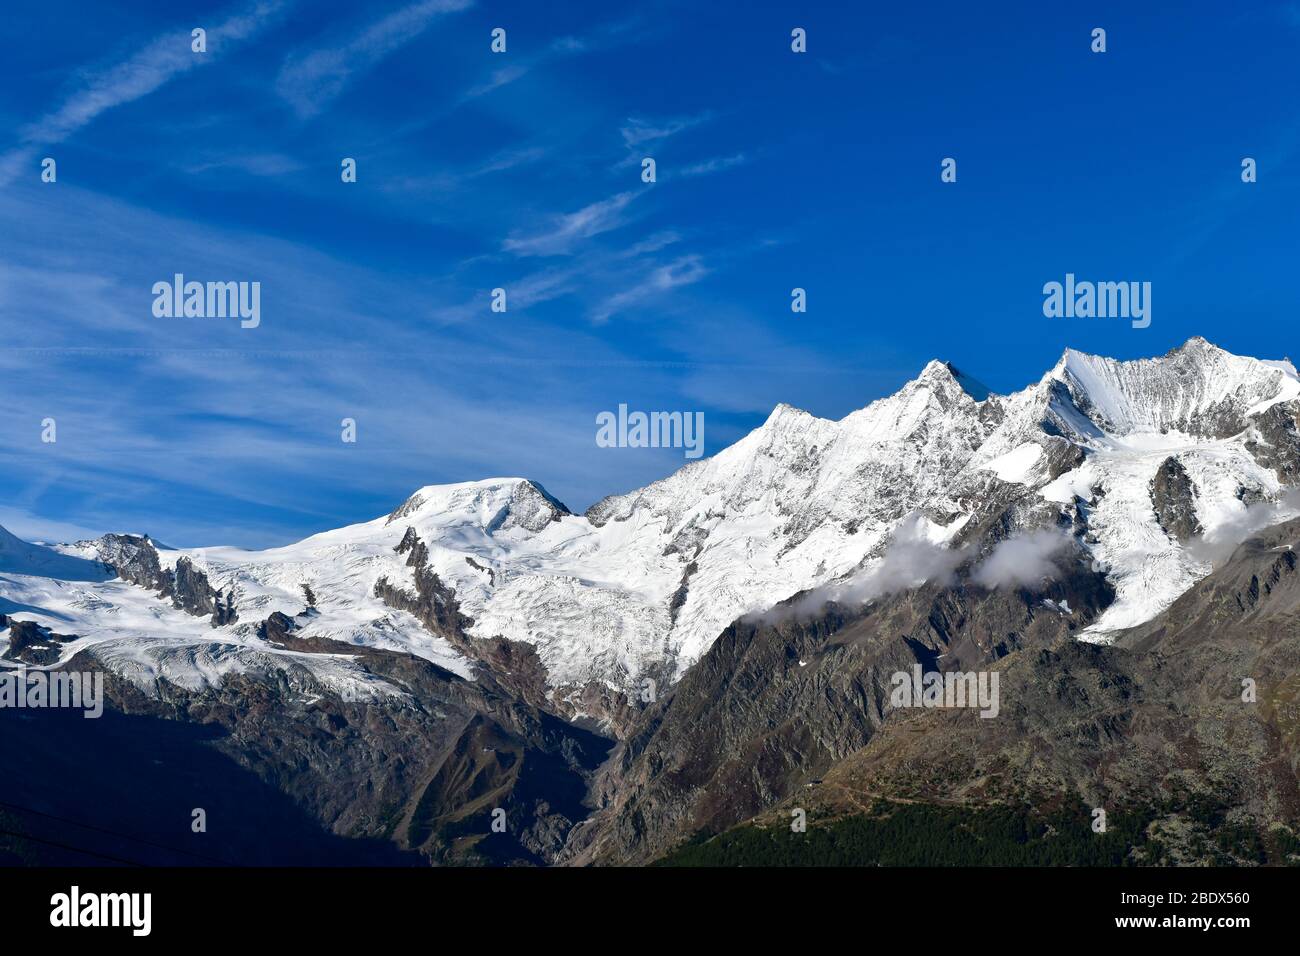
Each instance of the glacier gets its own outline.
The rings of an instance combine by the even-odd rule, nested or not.
[[[417,655],[470,680],[479,665],[453,643],[375,596],[378,581],[408,586],[414,572],[396,548],[411,528],[428,550],[428,567],[454,594],[471,636],[527,643],[536,649],[555,699],[573,703],[589,684],[631,693],[646,678],[671,682],[698,660],[730,622],[806,592],[866,573],[882,561],[894,532],[918,515],[935,543],[956,542],[994,502],[1077,525],[1081,541],[1116,589],[1116,599],[1082,636],[1097,642],[1152,618],[1213,569],[1207,555],[1163,529],[1152,503],[1151,483],[1164,462],[1174,458],[1191,480],[1194,513],[1207,538],[1239,526],[1253,507],[1268,503],[1278,521],[1295,514],[1286,492],[1300,453],[1291,443],[1300,409],[1300,378],[1291,362],[1236,356],[1195,337],[1162,357],[1123,361],[1068,350],[1038,381],[1008,396],[990,393],[947,362],[933,361],[900,390],[834,422],[782,404],[759,427],[731,446],[634,492],[607,497],[578,516],[527,478],[497,478],[420,488],[389,514],[262,552],[223,547],[156,550],[164,569],[185,558],[235,601],[239,620],[219,626],[173,607],[148,590],[104,573],[104,539],[44,547],[0,536],[0,613],[76,637],[64,654],[87,650],[146,690],[166,679],[188,687],[217,683],[233,671],[254,668],[304,674],[362,696],[393,692],[352,663],[348,655],[287,651],[259,638],[257,624],[276,611],[297,621],[302,636]],[[306,614],[304,586],[315,598]]]

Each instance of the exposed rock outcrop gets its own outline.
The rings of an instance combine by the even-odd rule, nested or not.
[[[1113,646],[1083,643],[1063,634],[1054,639],[1025,642],[992,665],[1000,674],[1000,714],[992,720],[966,708],[903,709],[889,713],[865,744],[823,771],[805,771],[805,783],[755,816],[758,826],[787,826],[794,806],[827,825],[849,817],[863,820],[878,799],[954,807],[1014,806],[1104,808],[1118,821],[1140,809],[1147,839],[1135,863],[1256,863],[1269,856],[1286,862],[1289,843],[1275,834],[1300,832],[1300,563],[1300,519],[1265,530],[1239,547],[1227,563],[1189,590],[1156,619],[1121,636]],[[637,859],[641,842],[710,832],[735,811],[701,813],[709,802],[673,803],[685,815],[673,822],[655,798],[665,784],[633,778],[614,794],[628,794],[575,836],[580,861],[614,862]]]
[[[1195,500],[1195,488],[1186,470],[1176,457],[1171,456],[1162,463],[1151,483],[1150,493],[1157,520],[1163,530],[1178,542],[1185,542],[1204,531],[1196,513]]]
[[[76,636],[57,633],[35,622],[17,620],[0,613],[0,629],[8,628],[8,648],[0,655],[0,659],[36,666],[47,666],[57,662],[62,652],[60,646],[76,640]]]
[[[1043,588],[986,590],[966,582],[954,587],[930,585],[880,600],[862,610],[832,606],[811,618],[741,620],[729,627],[664,700],[645,714],[597,777],[598,813],[576,830],[569,849],[572,863],[646,863],[693,834],[723,830],[780,801],[868,744],[891,716],[888,705],[891,675],[919,664],[928,672],[989,668],[1010,654],[1067,640],[1114,598],[1103,578],[1067,551],[1061,558],[1059,579]]]
[[[156,548],[151,540],[143,536],[110,534],[104,536],[97,542],[101,559],[121,578],[146,589],[160,592],[160,596],[170,600],[173,607],[195,616],[210,617],[214,627],[232,623],[238,619],[233,590],[224,595],[212,587],[205,572],[195,567],[189,556],[180,556],[172,570],[163,568]]]
[[[391,607],[411,613],[431,632],[442,637],[481,666],[478,670],[479,678],[497,684],[506,692],[538,708],[591,728],[623,728],[630,722],[636,711],[627,696],[596,682],[580,687],[564,685],[553,688],[549,686],[546,668],[533,645],[496,636],[484,638],[468,635],[473,621],[462,613],[455,594],[428,565],[428,549],[413,527],[408,527],[395,551],[407,556],[406,565],[412,569],[414,592],[393,584],[385,576],[376,581],[374,594]]]

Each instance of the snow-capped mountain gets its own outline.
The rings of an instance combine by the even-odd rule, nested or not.
[[[594,685],[628,692],[645,677],[671,681],[699,658],[729,622],[802,592],[867,571],[883,556],[899,523],[919,512],[924,533],[936,544],[955,541],[993,506],[1071,527],[1116,588],[1116,600],[1085,635],[1096,640],[1155,616],[1211,569],[1214,543],[1242,537],[1246,528],[1289,516],[1285,489],[1300,471],[1300,379],[1291,363],[1234,356],[1198,338],[1159,358],[1123,362],[1068,350],[1040,380],[1011,396],[992,395],[950,365],[934,361],[901,390],[835,422],[781,404],[761,427],[722,452],[637,491],[606,498],[581,515],[572,514],[532,481],[507,478],[421,488],[389,515],[260,553],[231,548],[170,550],[119,536],[49,548],[0,537],[0,612],[69,638],[57,645],[64,657],[84,647],[144,688],[164,677],[186,686],[217,681],[232,669],[263,668],[304,671],[358,693],[380,692],[340,654],[288,650],[267,639],[260,624],[276,611],[295,621],[299,636],[410,652],[470,678],[476,665],[466,644],[383,596],[386,586],[416,592],[422,571],[434,574],[442,589],[432,601],[464,615],[464,636],[520,642],[535,648],[552,696],[580,713],[580,692]],[[412,532],[425,553],[401,547]]]

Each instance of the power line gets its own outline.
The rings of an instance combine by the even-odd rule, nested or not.
[[[30,814],[124,839],[157,849],[192,857],[220,866],[232,866],[228,862],[201,854],[158,843],[110,829],[65,818],[0,800],[0,807]]]
[[[88,850],[74,846],[31,836],[26,834],[8,830],[0,829],[0,835],[12,837],[73,852],[87,855],[123,865],[146,868],[146,864]]]

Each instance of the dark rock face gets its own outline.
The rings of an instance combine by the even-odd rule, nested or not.
[[[1245,441],[1245,447],[1259,463],[1274,470],[1280,480],[1285,484],[1294,484],[1300,477],[1300,400],[1276,404],[1251,418],[1255,432]]]
[[[214,600],[215,606],[211,623],[213,627],[217,627],[233,623],[238,619],[238,614],[233,602],[234,598],[233,590],[226,593],[224,605],[221,601],[221,592],[217,592]]]
[[[1053,480],[1068,472],[1079,468],[1085,461],[1086,455],[1083,449],[1076,444],[1055,436],[1048,436],[1042,445],[1047,464],[1047,475],[1049,479]]]
[[[1169,457],[1163,461],[1151,483],[1150,493],[1157,520],[1166,533],[1183,543],[1204,531],[1197,517],[1195,509],[1195,488],[1185,468],[1177,458]]]
[[[188,557],[182,557],[177,560],[172,577],[170,592],[173,606],[194,616],[207,616],[213,614],[216,608],[216,594],[209,584],[206,574],[196,569]]]
[[[625,696],[595,682],[582,687],[548,687],[546,668],[533,645],[496,636],[488,638],[471,637],[467,632],[473,621],[462,613],[455,594],[428,565],[428,549],[412,527],[408,527],[395,551],[407,555],[407,565],[413,571],[414,593],[380,578],[375,585],[374,594],[388,606],[411,613],[431,632],[443,637],[473,660],[483,665],[476,671],[479,681],[491,681],[509,694],[565,719],[571,719],[580,713],[588,716],[582,726],[621,729],[629,724],[636,712]]]
[[[174,570],[163,569],[155,545],[145,536],[108,534],[98,541],[101,559],[121,578],[146,589],[159,592],[161,597],[170,599],[173,607],[195,616],[210,616],[213,627],[235,622],[238,616],[233,601],[233,591],[223,597],[221,592],[213,589],[205,573],[195,567],[189,558],[183,556],[178,559]]]
[[[280,646],[288,647],[291,640],[291,636],[298,628],[297,624],[285,614],[277,611],[272,613],[268,618],[258,625],[258,635],[261,639]],[[301,642],[295,642],[294,650],[305,650]]]
[[[491,568],[482,564],[471,557],[466,556],[465,560],[469,566],[486,575],[490,584],[495,586],[497,579],[496,572]]]
[[[1074,561],[1066,556],[1059,579],[1042,591],[986,590],[970,585],[924,587],[884,599],[859,612],[832,605],[812,619],[738,621],[726,630],[662,703],[649,709],[598,776],[593,796],[601,809],[571,838],[568,859],[576,863],[643,863],[654,859],[694,833],[723,830],[779,802],[865,746],[888,721],[891,676],[920,664],[926,672],[990,668],[1010,653],[1067,639],[1114,598],[1103,577]]]
[[[1300,589],[1300,519],[1268,529],[1239,547],[1228,563],[1193,587],[1155,620],[1122,635],[1112,647],[1082,643],[1067,635],[1023,642],[991,666],[1000,673],[1001,713],[987,720],[968,708],[891,710],[868,741],[824,772],[757,817],[764,826],[788,821],[790,807],[804,809],[809,819],[857,815],[876,798],[965,806],[1018,805],[1158,808],[1150,833],[1166,850],[1165,863],[1201,863],[1215,858],[1215,826],[1242,827],[1263,835],[1276,826],[1300,827]],[[579,859],[616,862],[637,858],[637,841],[706,830],[719,817],[686,816],[684,825],[667,821],[656,801],[632,793],[611,820],[597,816]],[[649,781],[643,791],[657,798],[664,785]]]
[[[99,541],[99,549],[102,560],[123,579],[149,590],[162,591],[170,587],[171,579],[161,568],[157,551],[148,538],[131,535],[106,534]]]
[[[36,622],[16,620],[0,613],[0,629],[8,627],[8,649],[0,655],[0,659],[37,666],[44,666],[56,663],[61,655],[60,646],[76,640],[76,635],[67,635],[56,633]]]
[[[110,672],[104,682],[111,709],[122,713],[191,722],[221,732],[213,745],[242,767],[283,792],[334,835],[387,842],[436,863],[544,864],[554,859],[574,823],[589,812],[582,804],[589,777],[607,753],[611,741],[570,725],[506,693],[491,680],[470,682],[417,657],[300,636],[294,619],[275,612],[259,626],[259,634],[274,648],[350,655],[370,674],[399,690],[401,695],[354,701],[302,671],[228,674],[220,687],[194,691],[168,684],[160,695],[146,694]],[[93,657],[85,653],[74,658],[75,666],[99,669]]]
[[[461,613],[453,590],[443,584],[440,577],[428,567],[428,548],[419,538],[413,527],[408,527],[402,539],[395,549],[397,553],[407,555],[407,566],[412,568],[415,587],[414,595],[390,584],[385,577],[376,582],[375,595],[390,605],[414,613],[429,630],[452,641],[463,640],[464,631],[474,622]]]
[[[692,560],[684,569],[679,586],[675,591],[670,600],[669,607],[670,619],[675,622],[681,608],[685,605],[689,592],[689,580],[698,570],[698,563]]]
[[[26,838],[0,840],[0,865],[84,866],[98,854],[147,866],[237,865],[242,866],[427,866],[428,858],[415,851],[403,851],[390,839],[339,836],[281,789],[291,767],[263,778],[227,755],[238,744],[220,722],[191,720],[187,715],[124,714],[109,703],[99,719],[86,721],[80,709],[50,708],[0,714],[0,802],[40,810],[56,818],[6,811],[3,828]],[[193,832],[191,811],[197,804],[206,810],[208,832]],[[92,823],[102,829],[77,828],[70,833],[66,819]],[[86,657],[77,657],[77,668],[87,668]],[[259,771],[276,766],[257,761]]]
[[[570,513],[566,506],[547,492],[540,484],[530,481],[525,481],[516,486],[506,509],[489,527],[490,531],[499,528],[505,530],[515,527],[521,527],[533,532],[541,532],[549,523],[557,522]]]
[[[346,655],[394,692],[360,700],[316,679],[309,670],[287,662],[283,668],[227,674],[220,686],[193,690],[162,681],[156,693],[145,693],[83,651],[67,662],[70,669],[103,672],[110,722],[122,715],[172,737],[163,725],[182,723],[201,730],[189,736],[218,751],[270,792],[283,794],[306,820],[320,822],[319,847],[302,847],[303,859],[328,850],[335,835],[349,838],[357,859],[366,853],[372,861],[477,864],[548,864],[558,856],[574,824],[589,814],[584,802],[590,776],[606,756],[612,742],[518,699],[489,677],[474,683],[413,656],[300,636],[296,620],[276,611],[257,627],[269,649]],[[0,614],[0,626],[9,628],[5,659],[40,665],[57,661],[60,645],[75,638]],[[98,779],[80,787],[91,806]],[[280,863],[288,858],[274,855],[250,862]],[[152,833],[146,820],[126,829]]]

